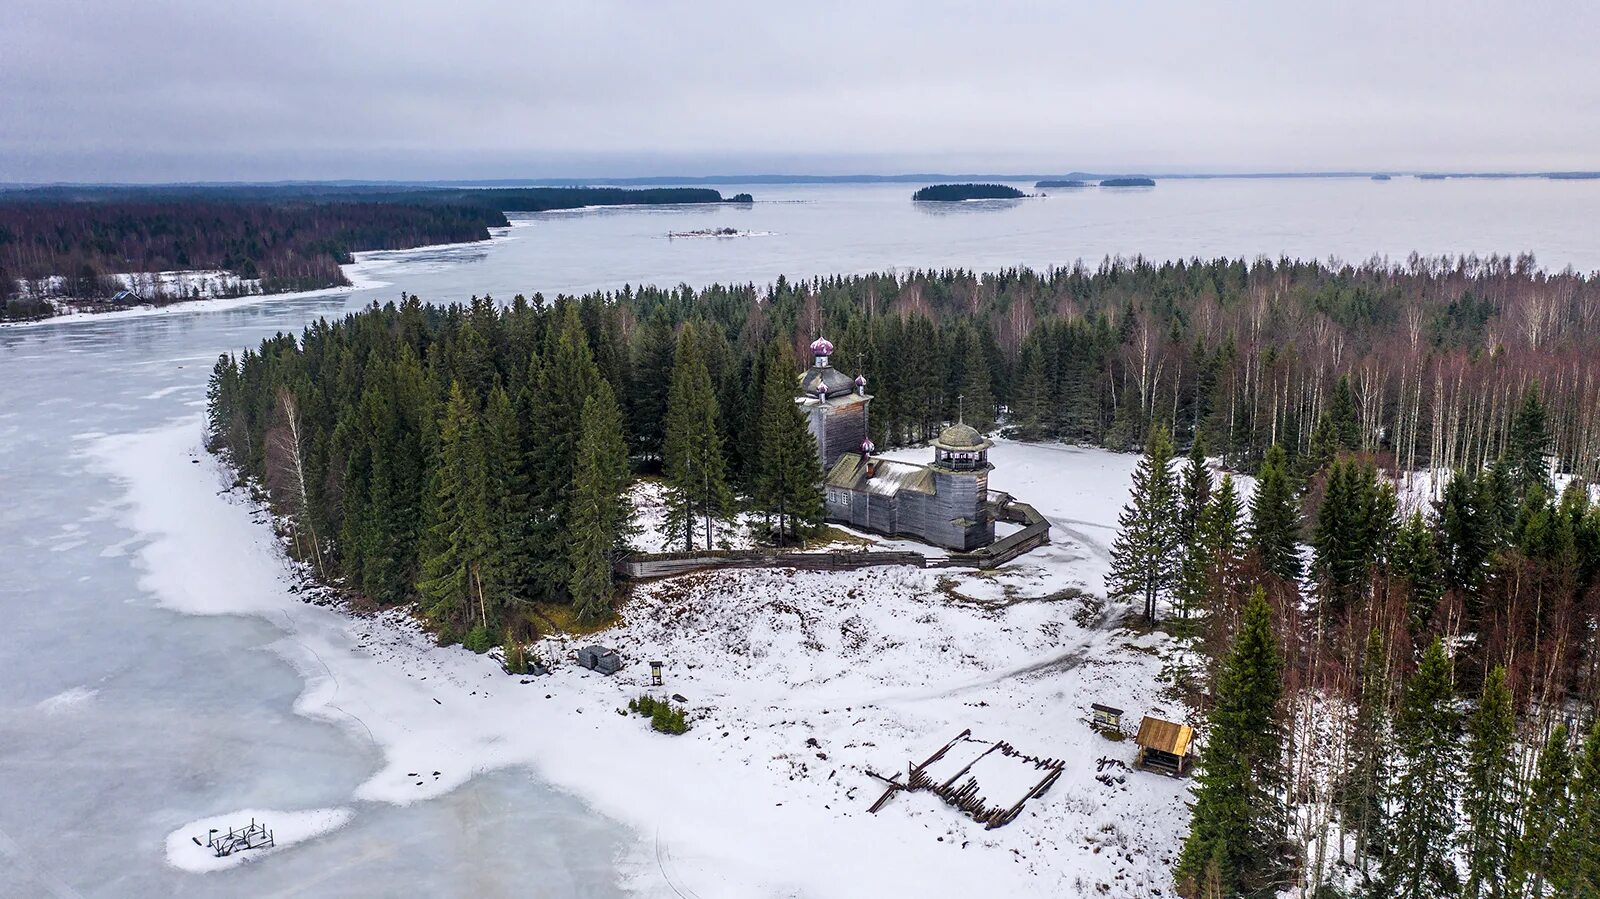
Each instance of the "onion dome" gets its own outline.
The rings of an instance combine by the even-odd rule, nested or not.
[[[833,344],[824,337],[820,337],[810,344],[810,352],[815,356],[831,356],[835,350]]]
[[[870,438],[864,439],[861,445],[861,450],[864,455],[869,455],[875,452],[875,445]]]
[[[865,387],[867,383],[866,378],[862,375],[858,374],[854,381],[857,387]]]
[[[944,429],[934,442],[935,448],[954,451],[973,451],[984,450],[993,445],[973,427],[963,424],[955,424]]]
[[[828,399],[838,399],[857,393],[857,387],[850,377],[840,370],[830,366],[826,367],[813,366],[800,374],[800,392],[809,397],[825,394]]]

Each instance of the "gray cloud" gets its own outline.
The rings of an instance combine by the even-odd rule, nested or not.
[[[1110,3],[750,2],[530,2],[402,0],[366,5],[288,0],[271,2],[9,0],[0,50],[0,180],[104,180],[500,177],[774,171],[1069,170],[1225,171],[1397,167],[1482,170],[1600,168],[1600,79],[1595,79],[1600,11],[1586,0],[1396,4],[1363,0],[1341,4],[1145,2]]]

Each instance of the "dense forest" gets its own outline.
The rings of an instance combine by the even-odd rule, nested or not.
[[[1136,602],[1147,620],[1194,646],[1196,663],[1175,670],[1175,683],[1209,718],[1190,831],[1174,872],[1184,897],[1271,896],[1293,886],[1317,896],[1524,897],[1600,895],[1600,509],[1593,492],[1597,448],[1570,428],[1595,412],[1594,367],[1582,357],[1595,343],[1592,283],[1566,275],[1515,277],[1465,345],[1440,328],[1424,338],[1425,308],[1395,294],[1411,326],[1403,337],[1367,344],[1345,327],[1334,338],[1354,355],[1329,368],[1311,428],[1276,428],[1254,468],[1255,491],[1241,492],[1229,474],[1215,480],[1207,464],[1207,446],[1226,433],[1180,414],[1153,416],[1114,547],[1107,594]],[[1542,356],[1569,355],[1573,369],[1543,364],[1498,387],[1499,400],[1473,402],[1465,376],[1423,398],[1414,376],[1361,375],[1368,366],[1498,370],[1502,377]],[[1372,409],[1373,404],[1404,403],[1410,382],[1411,405],[1434,424],[1409,427]],[[1549,404],[1570,378],[1584,386],[1556,412]],[[1187,428],[1188,459],[1178,460],[1169,427]],[[1466,424],[1465,449],[1447,449],[1448,433]],[[1421,481],[1405,475],[1419,465],[1429,470]]]
[[[51,297],[91,302],[109,298],[127,285],[112,275],[188,270],[221,270],[236,277],[228,289],[243,293],[314,289],[348,283],[338,266],[353,261],[354,252],[488,239],[488,228],[507,225],[504,211],[539,211],[597,205],[723,202],[718,191],[701,188],[622,189],[618,188],[422,189],[342,189],[324,186],[211,188],[182,186],[154,188],[48,188],[0,192],[0,320],[45,317],[52,313]],[[142,298],[155,301],[186,298],[160,295],[160,283],[145,277]]]
[[[912,200],[922,202],[952,202],[977,199],[1015,199],[1027,196],[1022,191],[1006,185],[994,184],[963,183],[934,185],[924,187],[914,192]]]
[[[628,480],[658,471],[669,486],[672,532],[685,547],[714,545],[727,517],[743,506],[776,518],[772,541],[800,539],[820,518],[814,456],[790,398],[804,345],[821,332],[836,343],[835,366],[865,374],[875,396],[871,436],[882,446],[924,441],[956,417],[1023,438],[1145,450],[1113,553],[1112,597],[1125,597],[1194,650],[1172,681],[1209,718],[1190,835],[1175,872],[1184,896],[1266,895],[1299,882],[1323,896],[1594,896],[1600,740],[1592,728],[1600,696],[1600,511],[1585,488],[1600,476],[1600,285],[1585,275],[1540,272],[1530,257],[1329,265],[1309,261],[1106,261],[1099,266],[979,275],[957,270],[607,293],[433,309],[412,298],[264,342],[260,350],[218,360],[211,391],[211,438],[285,513],[298,554],[327,579],[374,603],[420,601],[445,632],[481,648],[561,614],[602,620],[613,597],[609,563],[629,542]],[[1256,478],[1253,492],[1208,472],[1207,457]]]
[[[1154,180],[1146,177],[1119,177],[1101,180],[1098,186],[1105,187],[1152,187],[1156,184]]]

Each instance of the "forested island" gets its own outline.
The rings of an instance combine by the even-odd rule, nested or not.
[[[1069,179],[1065,180],[1040,180],[1035,183],[1035,187],[1039,189],[1056,188],[1080,188],[1088,186],[1088,182],[1083,180]]]
[[[912,199],[919,202],[956,202],[970,200],[993,199],[1013,199],[1022,198],[1027,195],[1016,188],[1000,184],[963,183],[934,185],[921,188],[914,193]]]
[[[725,202],[718,191],[705,188],[527,188],[503,189],[343,188],[315,185],[271,187],[46,188],[0,192],[0,321],[45,317],[55,313],[60,300],[102,307],[113,297],[157,303],[196,298],[196,294],[157,273],[212,271],[207,296],[233,296],[325,288],[348,283],[339,266],[352,262],[354,252],[487,240],[490,228],[508,225],[504,212],[528,212],[628,204],[646,205]],[[747,193],[733,202],[750,202]]]
[[[1099,187],[1154,187],[1155,180],[1145,177],[1120,177],[1100,180]]]

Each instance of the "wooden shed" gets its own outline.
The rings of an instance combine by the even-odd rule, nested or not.
[[[1185,773],[1192,759],[1193,729],[1189,726],[1156,718],[1147,715],[1142,718],[1136,738],[1138,748],[1134,766],[1178,777]]]

